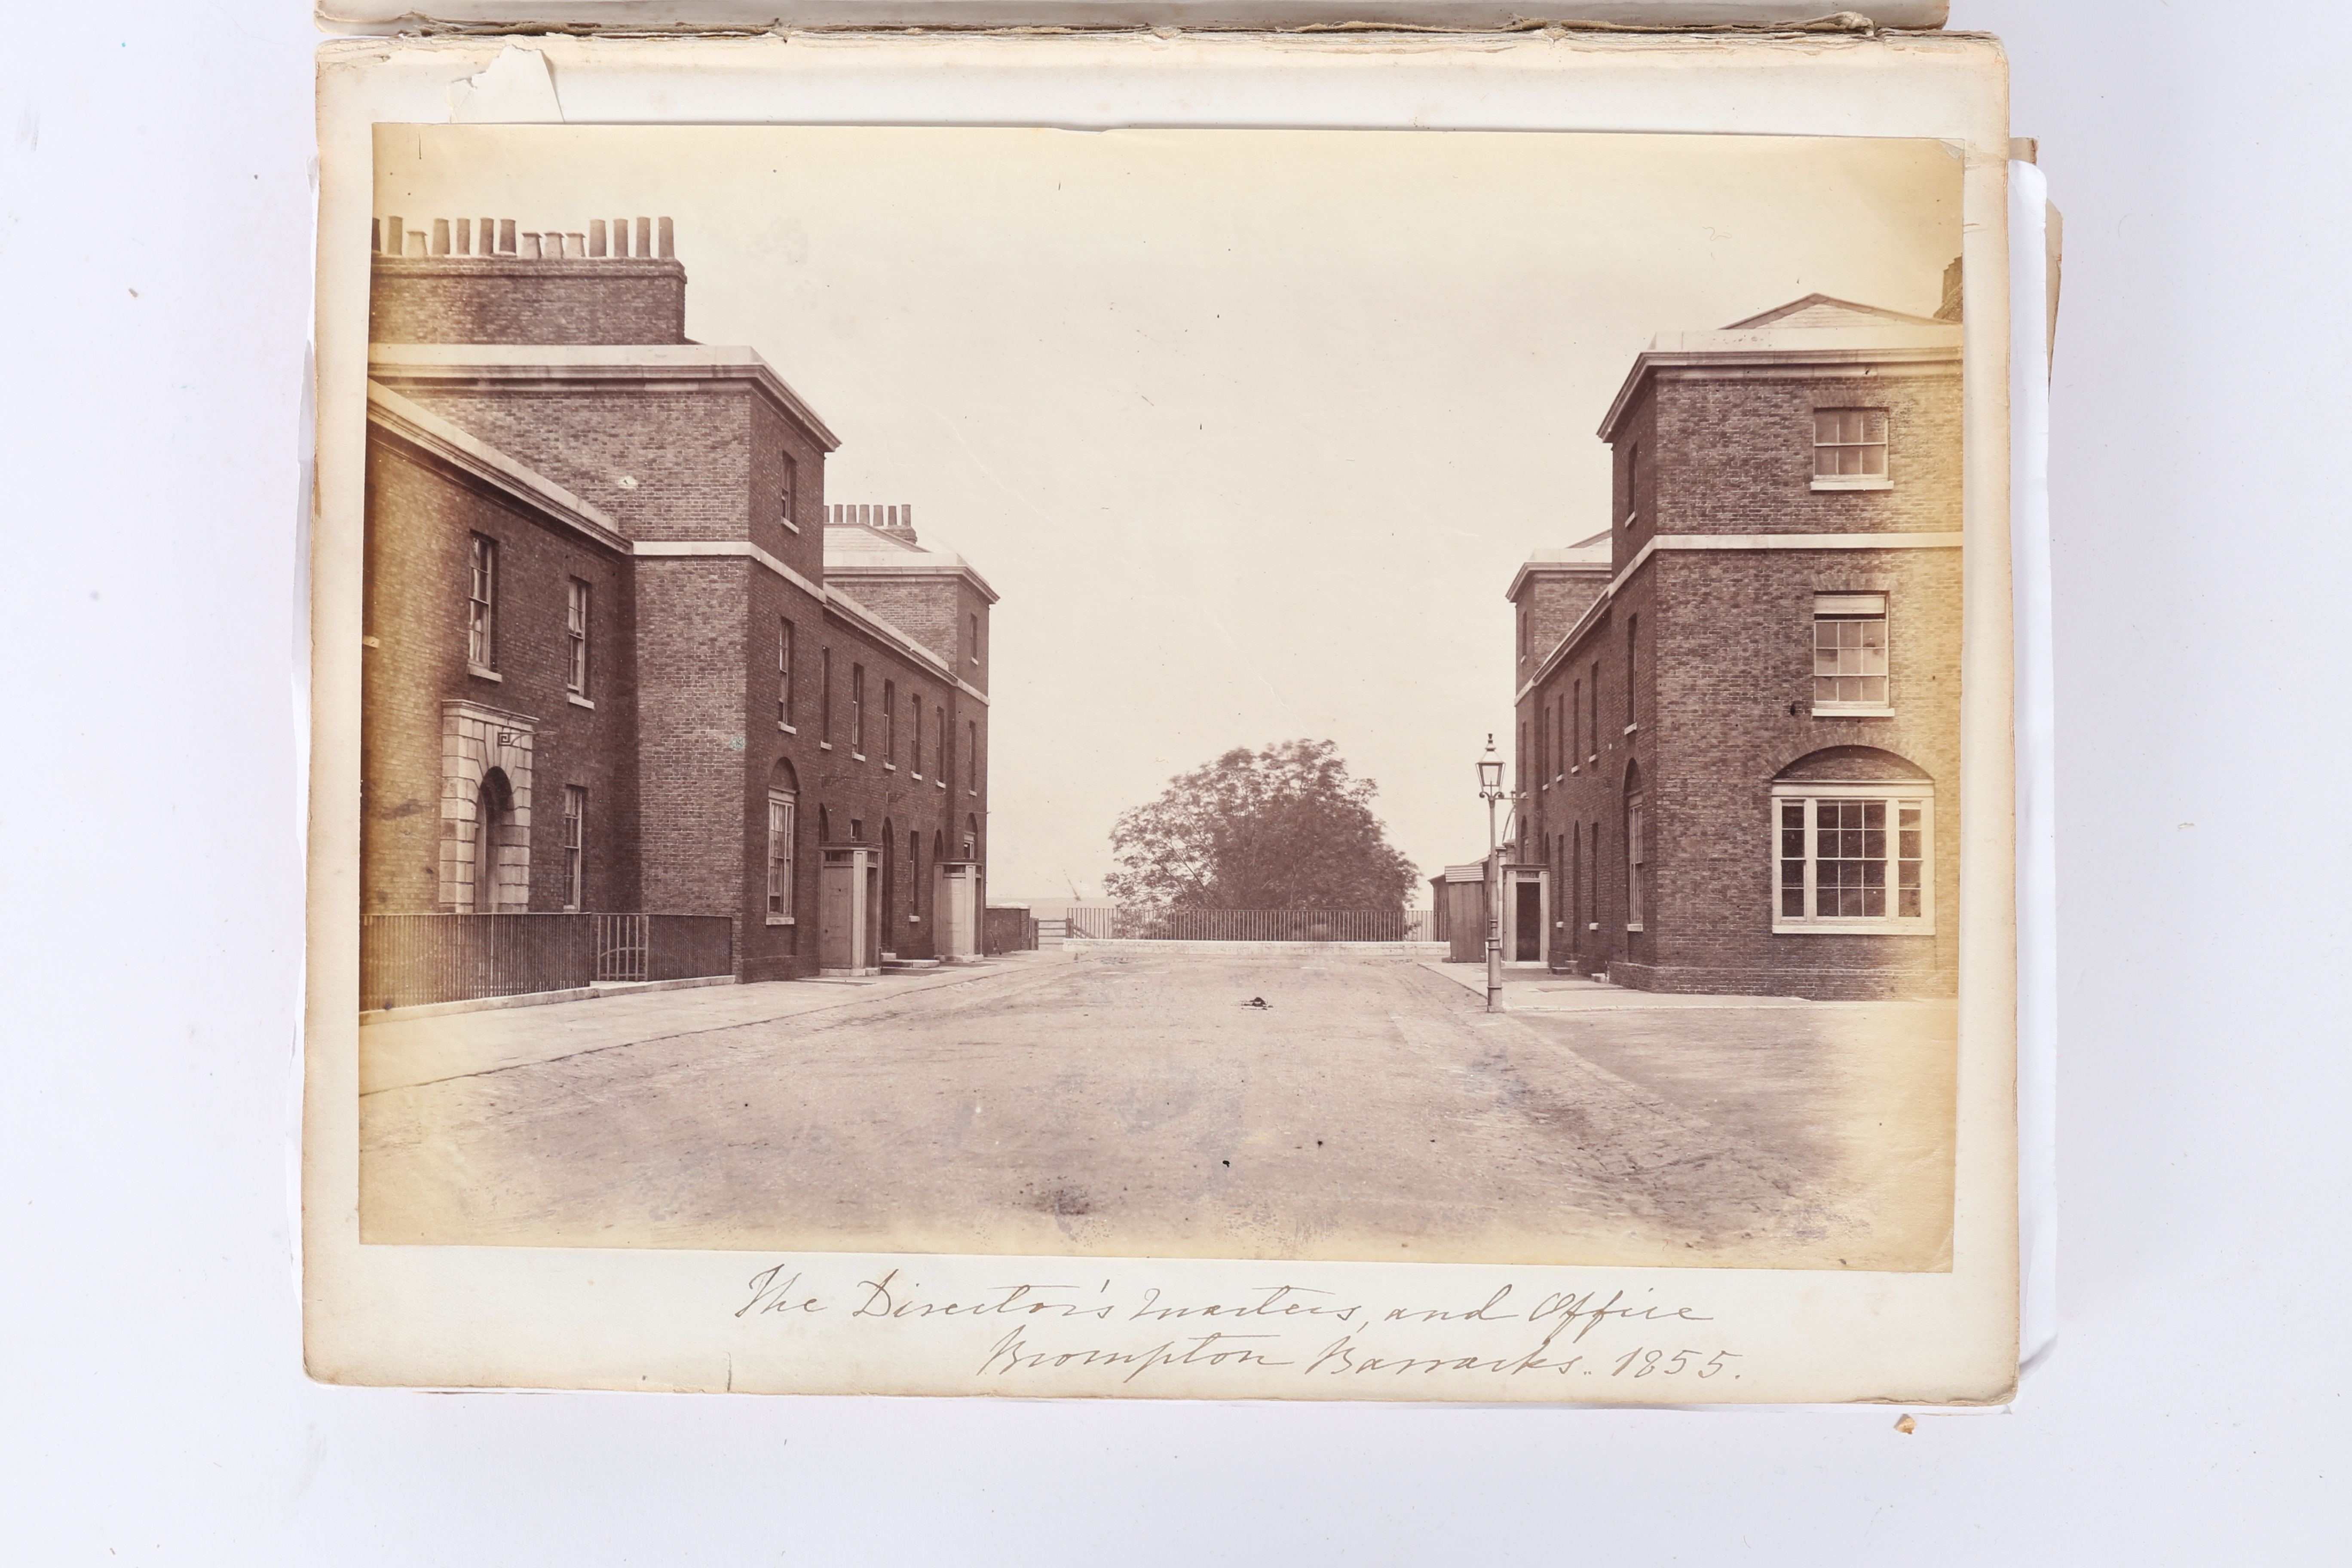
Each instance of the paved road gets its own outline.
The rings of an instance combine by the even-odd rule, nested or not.
[[[1301,1258],[1941,1267],[1949,1215],[1950,1009],[1904,1004],[1491,1016],[1462,988],[1411,962],[1119,957],[1037,961],[963,984],[738,1024],[702,993],[680,993],[675,1028],[642,1024],[642,1040],[377,1090],[362,1098],[362,1234],[371,1241]],[[553,1030],[585,1003],[434,1021],[453,1031]]]

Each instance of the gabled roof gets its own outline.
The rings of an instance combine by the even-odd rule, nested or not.
[[[1862,327],[1878,321],[1928,327],[1948,326],[1949,322],[1814,293],[1721,328],[1725,331],[1748,331],[1769,325],[1808,328]]]

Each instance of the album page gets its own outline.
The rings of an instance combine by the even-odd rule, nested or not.
[[[808,1393],[1691,1404],[2005,1402],[2017,1372],[2006,86],[1998,47],[1970,37],[1643,38],[1548,31],[1460,36],[347,40],[322,49],[309,974],[302,1150],[307,1365],[353,1384]]]

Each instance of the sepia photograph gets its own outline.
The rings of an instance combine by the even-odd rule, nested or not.
[[[359,866],[358,1226],[362,1244],[1926,1271],[1953,1268],[1961,827],[1962,160],[1937,140],[1501,132],[380,125],[374,169],[369,259]]]

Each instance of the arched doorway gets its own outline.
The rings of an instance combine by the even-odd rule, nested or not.
[[[501,874],[514,815],[512,787],[503,769],[492,768],[485,773],[477,792],[475,805],[475,834],[470,908],[476,913],[499,913],[502,891]],[[528,905],[528,888],[518,898],[509,897],[510,902]]]

